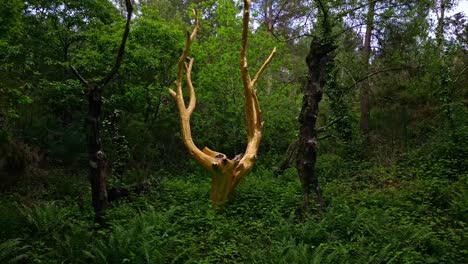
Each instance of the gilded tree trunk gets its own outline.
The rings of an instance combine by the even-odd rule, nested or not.
[[[210,194],[210,198],[216,205],[220,205],[229,199],[235,187],[233,171],[230,171],[226,173],[212,173],[211,187]]]
[[[217,205],[221,205],[229,199],[237,185],[248,172],[242,172],[242,175],[238,175],[243,168],[239,168],[239,162],[243,156],[241,155],[237,156],[233,159],[227,159],[224,154],[218,154],[214,157],[216,161],[212,163],[210,170],[212,175],[211,184],[210,199]],[[207,153],[207,149],[203,150]]]
[[[185,48],[179,60],[177,78],[174,83],[175,90],[170,89],[169,92],[174,99],[178,107],[181,126],[182,139],[190,154],[195,160],[212,174],[212,181],[210,198],[217,206],[228,200],[234,189],[237,185],[251,170],[257,158],[257,153],[262,135],[262,123],[260,107],[256,93],[255,84],[272,60],[276,51],[276,47],[257,72],[253,78],[250,76],[247,61],[247,41],[249,29],[250,10],[251,0],[244,0],[244,5],[241,50],[240,51],[240,67],[241,75],[244,91],[247,134],[247,145],[244,154],[236,156],[232,159],[228,159],[225,154],[214,151],[207,148],[200,150],[195,144],[191,135],[190,118],[196,106],[196,99],[195,90],[191,78],[191,72],[195,58],[188,58],[190,48],[197,34],[199,27],[197,12],[194,9],[195,21],[195,25],[192,33],[188,36]],[[189,92],[189,101],[187,107],[184,99],[182,85],[184,78]]]

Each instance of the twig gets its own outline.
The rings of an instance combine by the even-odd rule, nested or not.
[[[87,80],[85,79],[84,78],[76,69],[73,65],[70,65],[70,69],[71,69],[73,73],[77,78],[84,86],[88,87],[89,84]]]
[[[317,133],[319,133],[323,132],[328,129],[328,128],[332,126],[342,119],[343,119],[343,116],[340,116],[336,118],[330,122],[326,125],[318,128],[316,129]]]

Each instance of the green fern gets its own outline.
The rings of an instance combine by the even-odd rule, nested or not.
[[[68,218],[70,212],[70,208],[66,208],[58,206],[55,202],[49,202],[41,206],[33,207],[29,207],[23,206],[18,208],[25,219],[26,219],[29,229],[34,233],[41,236],[53,234],[55,230],[59,230],[69,223]]]
[[[21,239],[12,239],[6,241],[2,243],[0,243],[0,263],[9,264],[23,262],[27,259],[29,255],[28,255],[27,251],[29,248],[29,246],[23,244]]]
[[[87,257],[92,259],[97,263],[163,263],[163,255],[161,252],[164,246],[164,239],[168,237],[167,232],[170,232],[173,224],[169,220],[175,210],[170,210],[163,213],[149,207],[150,211],[136,217],[126,225],[119,225],[113,226],[113,230],[108,234],[103,234],[103,237],[96,240],[91,250],[87,250],[83,252]]]

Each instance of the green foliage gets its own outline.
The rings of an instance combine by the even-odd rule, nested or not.
[[[466,45],[463,41],[463,20],[459,19],[459,25],[446,24],[456,36],[443,42],[443,57],[430,32],[428,1],[386,3],[378,1],[372,42],[373,48],[370,71],[380,72],[368,79],[372,90],[371,145],[363,148],[358,133],[360,81],[367,75],[360,53],[362,37],[357,31],[349,30],[349,22],[361,24],[367,8],[354,9],[367,1],[322,1],[329,9],[330,32],[319,31],[316,23],[308,33],[306,13],[325,22],[317,7],[305,3],[286,5],[284,1],[255,1],[252,12],[258,19],[249,35],[249,70],[253,75],[276,45],[278,53],[256,87],[265,125],[256,168],[238,187],[230,202],[219,208],[208,202],[209,176],[190,159],[178,135],[180,129],[176,106],[166,92],[175,78],[175,68],[184,44],[184,31],[190,29],[188,8],[197,1],[142,0],[137,3],[122,68],[104,94],[103,135],[104,148],[113,166],[109,184],[126,184],[149,180],[159,183],[150,192],[113,203],[106,217],[108,225],[100,228],[94,226],[86,171],[88,167],[86,147],[86,92],[68,69],[71,63],[89,80],[99,79],[112,68],[121,39],[124,18],[123,1],[73,0],[22,1],[14,0],[0,3],[0,184],[0,263],[468,263],[468,215],[467,108]],[[200,32],[190,54],[195,60],[192,77],[198,101],[192,120],[193,138],[201,148],[205,145],[232,156],[244,150],[246,138],[244,104],[239,71],[239,49],[241,36],[240,1],[211,1],[196,2],[200,15]],[[337,39],[336,63],[327,73],[329,82],[318,118],[320,126],[329,127],[322,135],[332,136],[320,141],[316,170],[327,206],[326,211],[319,215],[313,205],[309,214],[304,212],[300,185],[293,167],[277,179],[270,172],[277,166],[289,145],[297,136],[297,119],[302,96],[299,89],[308,81],[304,59],[311,38],[295,39],[297,32]],[[277,17],[273,35],[264,30],[269,7]],[[344,21],[336,14],[353,10]],[[3,188],[9,178],[16,183]]]
[[[18,108],[22,108],[32,103],[32,99],[27,95],[27,86],[18,88],[2,87],[2,84],[0,82],[0,102],[3,106],[0,110],[0,145],[11,141],[11,124],[19,119],[21,115],[19,113]]]
[[[2,0],[0,3],[0,14],[3,14],[0,18],[0,47],[3,47],[4,43],[4,39],[8,36],[13,33],[21,27],[19,25],[21,21],[20,19],[21,17],[20,15],[23,8],[23,2],[16,0],[12,1],[6,0]]]
[[[43,111],[41,117],[24,124],[26,130],[25,134],[28,139],[36,144],[41,145],[48,149],[48,155],[51,162],[61,164],[76,166],[76,162],[84,159],[85,154],[85,137],[83,125],[75,121],[79,120],[83,120],[86,113],[84,94],[84,90],[78,81],[72,80],[64,82],[43,82],[40,87],[40,91],[41,105],[46,106],[45,108],[35,106],[31,111],[27,111],[28,115],[34,112]]]
[[[465,144],[461,144],[459,143],[468,140],[468,131],[467,127],[461,127],[451,135],[447,135],[445,132],[435,135],[431,141],[420,148],[414,150],[406,154],[404,158],[400,162],[402,166],[408,168],[403,172],[405,177],[410,177],[444,179],[455,180],[464,174],[468,169],[468,161],[466,154],[468,150]]]
[[[84,174],[84,169],[83,171],[79,170],[74,171],[72,170],[59,170],[49,171],[47,178],[47,194],[49,199],[58,200],[64,200],[71,201],[74,199],[76,199],[78,203],[88,191],[86,187],[88,183],[86,177],[82,177],[82,174]]]
[[[2,216],[0,219],[0,225],[8,227],[1,230],[0,233],[0,237],[2,241],[6,241],[17,237],[18,233],[24,230],[26,221],[25,220],[20,213],[19,208],[12,203],[10,204],[4,203],[3,200],[0,206],[0,212]]]
[[[47,203],[42,206],[29,208],[30,207],[24,207],[20,208],[21,215],[26,219],[26,224],[29,231],[31,235],[41,237],[50,236],[54,234],[55,232],[59,232],[68,225],[67,220],[69,216],[69,209],[59,207],[56,203],[52,202],[51,203]]]
[[[158,11],[147,8],[144,8],[141,15],[133,23],[132,32],[129,39],[128,52],[126,59],[128,62],[123,65],[123,69],[127,78],[137,85],[146,85],[157,84],[157,86],[169,86],[175,77],[174,73],[174,68],[177,62],[184,41],[181,27],[161,18]]]
[[[28,258],[28,254],[24,253],[28,250],[29,246],[26,246],[22,245],[22,241],[19,239],[13,239],[0,243],[0,262],[3,263],[8,264],[19,263],[23,263],[22,261],[27,258]]]
[[[164,242],[164,238],[168,236],[167,232],[171,226],[168,217],[171,213],[160,213],[155,211],[153,207],[149,212],[143,216],[137,217],[128,223],[128,226],[117,225],[113,227],[111,232],[102,232],[98,234],[99,238],[89,251],[84,251],[84,254],[90,257],[94,263],[164,263],[164,256],[161,252],[169,245]]]

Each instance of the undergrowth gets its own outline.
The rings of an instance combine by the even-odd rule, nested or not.
[[[382,167],[367,163],[346,160],[334,155],[322,155],[318,162],[318,171],[328,209],[323,214],[311,213],[304,219],[301,209],[302,197],[296,173],[292,168],[279,178],[273,177],[270,169],[259,166],[242,182],[229,203],[217,209],[208,201],[209,177],[197,172],[190,175],[165,175],[150,193],[113,204],[107,215],[109,226],[99,230],[93,225],[89,197],[81,192],[89,192],[84,180],[58,173],[51,174],[48,187],[28,199],[18,193],[6,193],[1,197],[0,212],[0,263],[468,263],[468,257],[468,191],[468,178],[462,154],[440,150],[437,154],[422,148],[416,152],[405,155],[397,165]]]

